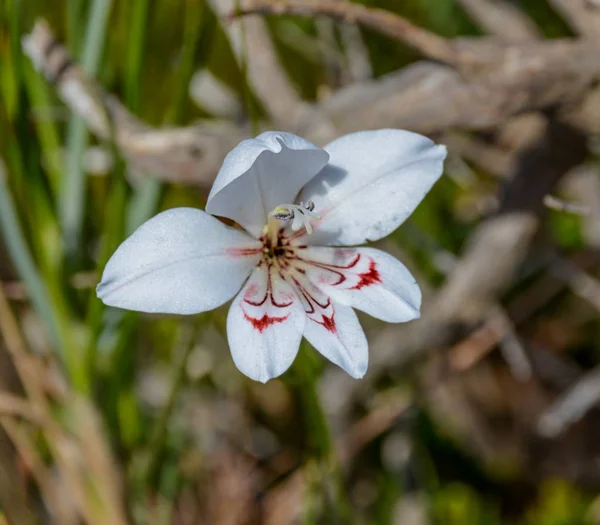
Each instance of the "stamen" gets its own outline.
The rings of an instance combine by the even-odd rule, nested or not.
[[[321,217],[314,212],[315,206],[314,202],[310,201],[306,203],[300,202],[300,204],[283,204],[278,206],[269,213],[269,224],[268,229],[272,239],[276,239],[277,231],[274,229],[276,225],[272,225],[272,222],[279,221],[286,221],[293,220],[291,227],[293,231],[297,231],[304,227],[307,233],[311,234],[313,230],[311,224],[311,220],[317,220]]]

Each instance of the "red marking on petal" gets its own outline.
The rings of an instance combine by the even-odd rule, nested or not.
[[[258,292],[259,286],[255,283],[250,285],[244,295],[243,301],[248,304],[258,307],[263,306],[269,298],[271,303],[274,307],[281,308],[285,308],[294,303],[294,297],[288,294],[282,294],[282,300],[287,300],[290,302],[284,303],[278,303],[273,292],[272,273],[272,265],[269,265],[267,272],[267,284],[265,294],[261,300],[253,301],[250,299]]]
[[[225,250],[227,254],[235,256],[244,256],[255,255],[262,252],[262,248],[229,248]]]
[[[260,318],[254,318],[250,316],[244,312],[245,319],[251,323],[253,327],[261,333],[265,330],[270,326],[275,324],[284,322],[289,316],[289,314],[285,316],[281,317],[276,317],[265,314]]]
[[[252,290],[252,286],[254,286],[255,285],[251,285],[248,290],[248,291],[244,296],[244,302],[256,307],[261,306],[265,303],[270,294],[269,295],[269,291],[267,291],[262,299],[258,301],[253,301],[249,298],[256,294],[258,287],[255,288],[257,289]]]
[[[333,314],[329,317],[323,314],[322,315],[322,320],[320,321],[314,321],[321,325],[325,327],[329,332],[334,333],[336,332],[336,326],[334,318],[335,314],[336,313],[331,313]]]
[[[324,275],[319,278],[319,284],[326,284],[332,286],[338,286],[347,280],[346,274],[345,276],[342,270],[348,270],[353,268],[357,265],[361,258],[361,254],[356,254],[355,258],[349,263],[345,265],[336,265],[303,258],[297,255],[289,257],[290,259],[300,261],[308,266],[312,266],[324,271],[329,272],[337,276],[337,282],[330,282]],[[296,271],[306,275],[306,271],[300,268],[296,268]],[[338,253],[342,253],[340,250]]]
[[[375,260],[370,260],[369,268],[367,272],[359,274],[359,281],[356,285],[351,288],[352,289],[360,290],[361,288],[369,286],[374,284],[381,283],[381,278],[376,266]]]

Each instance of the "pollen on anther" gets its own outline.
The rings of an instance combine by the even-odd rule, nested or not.
[[[320,216],[314,213],[315,205],[311,200],[306,203],[294,204],[282,204],[273,209],[268,215],[273,219],[281,221],[287,221],[292,220],[291,229],[294,231],[298,231],[303,228],[304,228],[309,235],[312,233],[312,226],[311,221],[320,219]]]

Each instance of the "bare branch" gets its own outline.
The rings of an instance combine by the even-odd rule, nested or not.
[[[510,3],[503,0],[459,0],[460,3],[477,24],[490,34],[502,39],[507,42],[524,42],[538,39],[541,35],[534,23],[520,10],[515,6]]]
[[[600,281],[590,275],[580,268],[573,262],[566,260],[559,260],[553,267],[554,274],[565,281],[569,286],[572,292],[587,302],[600,312]]]
[[[499,214],[481,223],[471,235],[463,254],[430,305],[424,309],[422,317],[408,325],[392,326],[382,329],[372,343],[368,380],[340,385],[340,389],[347,387],[346,391],[337,393],[346,400],[344,407],[338,407],[338,417],[342,417],[353,396],[360,396],[381,373],[400,368],[416,358],[451,341],[453,323],[478,322],[486,318],[501,292],[505,290],[526,256],[528,248],[540,224],[539,215],[544,211],[543,196],[549,193],[562,175],[583,161],[586,155],[585,137],[574,128],[551,119],[544,136],[536,145],[521,154],[511,181],[505,189]],[[496,330],[491,334],[492,338],[500,332]]]
[[[582,235],[585,241],[586,245],[593,247],[600,247],[600,167],[594,164],[585,164],[571,172],[565,182],[566,182],[564,190],[568,196],[588,209],[589,214],[582,217]]]
[[[292,129],[317,144],[325,144],[340,135],[364,129],[395,127],[431,134],[451,129],[484,130],[503,124],[512,116],[552,107],[576,108],[600,73],[600,53],[598,47],[588,41],[557,40],[536,42],[528,45],[505,45],[482,39],[456,43],[463,56],[475,55],[477,59],[460,63],[461,73],[441,64],[421,62],[381,78],[353,85],[338,91],[321,104],[304,111]],[[45,74],[55,81],[64,101],[87,120],[89,126],[102,138],[109,134],[107,114],[112,118],[119,147],[134,169],[157,174],[165,179],[195,182],[208,185],[216,173],[226,153],[250,132],[231,123],[203,124],[191,127],[168,130],[156,130],[138,121],[115,99],[104,92],[69,61],[64,48],[56,43],[48,28],[38,25],[32,34],[24,40],[25,51]],[[333,2],[326,7],[339,7],[340,2]],[[351,3],[352,9],[366,9]],[[583,128],[587,122],[576,123]],[[472,67],[477,63],[482,64],[480,68]]]
[[[358,421],[343,435],[336,439],[335,445],[338,452],[338,460],[341,466],[348,464],[357,453],[367,444],[390,428],[409,407],[411,401],[409,397],[395,394],[390,396],[389,400],[382,403]],[[296,523],[302,509],[302,496],[303,488],[308,469],[304,468],[297,470],[275,489],[269,492],[265,500],[265,524],[270,525],[279,525]]]
[[[280,63],[264,22],[260,17],[249,17],[244,20],[227,21],[226,17],[234,10],[236,4],[235,0],[209,0],[209,4],[220,20],[224,21],[223,26],[239,63],[246,60],[248,81],[269,113],[274,123],[281,127],[291,127],[304,106],[302,100],[291,83]]]
[[[590,214],[590,209],[587,205],[577,202],[569,202],[549,194],[545,196],[543,201],[544,205],[553,210],[572,214],[582,216],[586,216]]]
[[[349,70],[353,81],[363,81],[371,78],[373,73],[370,61],[367,47],[359,28],[355,25],[344,25],[341,31],[341,36],[348,61]]]
[[[492,129],[506,122],[507,117],[558,105],[567,106],[581,101],[600,73],[600,52],[598,47],[582,41],[556,40],[521,46],[488,47],[485,41],[481,41],[481,51],[475,51],[482,58],[489,51],[488,59],[483,61],[484,67],[461,73],[439,64],[419,62],[379,79],[346,88],[337,93],[323,105],[323,112],[333,123],[339,133],[383,127],[401,127],[428,134],[455,128],[475,130]],[[469,49],[478,48],[478,44],[471,41]]]
[[[369,8],[358,4],[335,1],[324,3],[318,3],[305,0],[244,0],[239,9],[234,12],[235,15],[262,14],[291,15],[313,17],[318,15],[327,16],[335,20],[346,23],[358,23],[402,42],[414,48],[426,56],[448,64],[455,64],[459,61],[457,53],[451,42],[439,36],[417,26],[400,16],[381,9]]]
[[[589,0],[549,0],[550,4],[562,15],[563,15],[572,28],[582,36],[596,42],[600,42],[600,7],[597,3],[593,3]]]
[[[156,130],[138,120],[113,96],[105,92],[72,61],[64,47],[59,44],[45,21],[38,21],[30,34],[23,38],[23,48],[34,64],[47,78],[55,84],[64,102],[83,118],[94,133],[105,140],[109,139],[114,131],[116,142],[134,170],[146,172],[167,180],[185,180],[192,183],[210,184],[219,168],[222,160],[231,147],[247,135],[244,130],[230,124],[215,124],[178,129]]]
[[[449,356],[452,367],[457,370],[466,370],[472,366],[499,343],[501,352],[516,379],[525,380],[531,376],[531,365],[528,357],[516,333],[515,327],[507,314],[499,305],[495,305],[489,313],[486,321],[483,326],[451,349]]]
[[[457,133],[449,133],[444,135],[441,141],[454,153],[475,164],[486,171],[500,178],[505,178],[513,167],[515,160],[515,156],[513,152],[509,152],[494,145],[486,143],[480,139]]]
[[[472,129],[488,129],[506,121],[508,117],[524,112],[577,101],[581,99],[600,71],[600,51],[588,42],[554,41],[527,46],[489,47],[483,40],[481,54],[489,57],[484,76],[466,77],[449,68],[434,63],[419,63],[382,78],[351,86],[337,92],[314,111],[307,111],[294,129],[314,142],[323,144],[344,133],[382,127],[401,127],[428,134],[453,128]],[[43,23],[37,25],[32,34],[24,40],[25,51],[49,78],[54,79],[63,98],[70,107],[84,116],[92,129],[101,137],[108,136],[106,113],[113,119],[119,145],[125,157],[130,160],[134,169],[154,173],[164,178],[209,184],[216,173],[225,154],[249,132],[229,124],[223,123],[170,130],[155,130],[139,122],[113,97],[105,93],[70,62],[64,48],[56,43],[49,29]],[[466,49],[472,50],[477,44],[471,42]],[[339,7],[339,1],[327,6]],[[353,9],[362,7],[351,4]]]
[[[586,413],[600,401],[600,367],[596,367],[587,373],[582,377],[570,388],[560,396],[558,400],[543,413],[538,420],[537,429],[540,434],[546,437],[555,437],[565,430],[566,427],[582,418]]]

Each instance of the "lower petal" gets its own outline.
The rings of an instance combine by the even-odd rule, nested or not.
[[[305,323],[305,312],[295,292],[281,277],[275,269],[264,263],[255,269],[248,281],[231,305],[227,321],[228,340],[234,361],[239,370],[252,379],[263,382],[280,375],[289,368],[297,354]]]
[[[369,248],[345,248],[310,247],[298,250],[296,263],[310,281],[338,303],[356,308],[387,322],[405,322],[420,317],[421,294],[418,284],[405,266],[394,257],[380,250]]]
[[[366,372],[368,364],[368,346],[366,338],[355,313],[352,308],[345,305],[336,303],[308,280],[306,274],[292,270],[289,276],[306,314],[306,324],[304,328],[304,337],[323,355],[355,378],[362,378]]]
[[[319,313],[320,316],[312,316],[308,317],[304,331],[304,336],[321,354],[355,378],[362,378],[367,371],[368,363],[368,344],[363,330],[353,309],[344,305],[332,302],[328,308]]]

